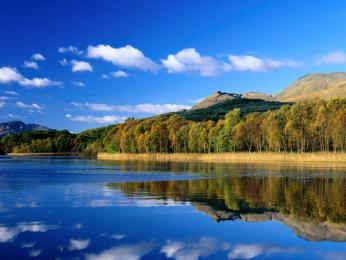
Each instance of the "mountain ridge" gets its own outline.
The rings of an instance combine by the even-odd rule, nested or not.
[[[40,130],[47,131],[51,130],[51,129],[45,126],[40,125],[36,124],[25,124],[24,122],[20,121],[10,121],[6,122],[0,123],[0,138],[8,135],[13,134],[24,132],[28,132]]]
[[[204,109],[226,101],[240,99],[255,99],[267,101],[286,102],[295,102],[316,99],[323,99],[327,100],[332,99],[346,97],[346,72],[334,72],[330,73],[315,73],[307,74],[301,77],[300,77],[287,87],[275,94],[269,94],[251,91],[240,94],[229,92],[217,91],[202,100],[193,106],[191,110]]]

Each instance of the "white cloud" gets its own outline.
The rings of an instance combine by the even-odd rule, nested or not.
[[[15,82],[21,85],[22,86],[30,88],[42,88],[50,86],[57,86],[62,85],[62,82],[53,81],[47,78],[36,78],[30,79],[26,78],[19,73],[16,68],[12,67],[3,67],[1,68],[0,69],[0,84],[9,84]]]
[[[31,59],[37,61],[44,61],[46,59],[42,54],[36,53],[32,55]]]
[[[42,233],[52,229],[56,229],[59,227],[55,225],[48,225],[44,224],[41,222],[36,221],[34,222],[26,222],[20,223],[16,226],[20,229],[21,232],[32,232],[37,233],[35,232],[40,232]]]
[[[127,118],[128,117],[116,116],[109,115],[101,117],[86,115],[88,116],[73,116],[70,114],[66,114],[66,118],[68,118],[72,121],[78,122],[93,123],[106,124],[115,123],[119,123],[124,122]]]
[[[36,103],[28,104],[22,103],[24,102],[17,101],[15,104],[16,107],[19,108],[34,112],[34,111],[38,111],[39,112],[43,110],[44,108],[37,104]]]
[[[278,69],[284,67],[294,67],[292,68],[298,67],[302,65],[302,63],[290,60],[285,61],[270,59],[262,59],[254,56],[248,55],[242,55],[238,56],[234,55],[229,55],[228,58],[230,63],[229,66],[229,70],[242,71],[253,71],[257,72],[268,71],[275,69]]]
[[[73,225],[72,228],[73,229],[74,229],[78,230],[83,228],[83,224],[81,223],[77,223]]]
[[[40,249],[34,249],[29,251],[29,256],[33,257],[34,258],[39,256],[42,252],[42,250]]]
[[[107,75],[106,74],[102,74],[101,78],[105,79],[109,79],[111,78]]]
[[[116,78],[120,78],[125,77],[125,78],[129,76],[126,72],[120,70],[118,71],[112,72],[111,75]]]
[[[317,252],[317,255],[319,259],[332,260],[345,260],[346,258],[346,252],[341,252],[335,251],[337,252]]]
[[[258,256],[263,253],[264,250],[262,245],[252,244],[248,245],[238,245],[234,247],[232,251],[228,254],[228,258],[231,259],[250,259],[255,257]]]
[[[37,78],[29,79],[25,78],[18,83],[21,85],[30,88],[43,88],[51,86],[58,86],[62,85],[62,82],[53,81],[47,78]]]
[[[91,72],[93,71],[93,68],[90,63],[82,61],[73,60],[70,62],[72,66],[72,71],[75,72],[82,72],[86,71]]]
[[[0,226],[0,243],[4,243],[13,241],[16,237],[19,234],[25,232],[31,232],[36,233],[38,232],[43,233],[49,230],[59,228],[58,226],[52,225],[48,225],[44,224],[41,222],[25,222],[21,223],[18,223],[17,226],[12,227]]]
[[[11,99],[13,97],[1,96],[0,97],[0,101],[7,100]]]
[[[169,240],[162,248],[160,252],[164,253],[167,258],[173,258],[177,260],[196,260],[202,258],[206,258],[212,254],[217,252],[221,250],[225,250],[228,249],[228,245],[224,244],[223,245],[215,238],[206,237],[202,237],[197,241],[186,242],[180,241],[173,241]]]
[[[64,58],[58,62],[63,66],[67,66],[68,64],[68,62],[66,58]]]
[[[0,101],[0,108],[2,108],[6,106],[6,102]]]
[[[133,68],[142,70],[147,71],[155,71],[159,69],[159,66],[153,61],[145,56],[140,50],[135,48],[130,45],[126,45],[125,47],[117,48],[113,48],[112,46],[101,44],[97,46],[88,46],[87,56],[90,58],[98,58],[112,63],[115,65],[126,68]]]
[[[168,55],[166,59],[162,59],[161,61],[169,73],[196,73],[206,77],[217,76],[221,72],[225,70],[225,64],[220,62],[213,58],[209,56],[203,56],[193,48],[188,48],[182,50],[175,54]]]
[[[16,227],[11,228],[11,227],[0,226],[0,243],[10,242],[11,241],[16,237],[19,232]]]
[[[5,119],[12,119],[16,118],[17,119],[21,118],[21,116],[15,115],[10,113],[4,116],[0,116],[0,118]],[[6,210],[8,209],[0,207],[0,212],[4,211],[8,211]]]
[[[229,260],[230,259],[251,259],[256,257],[260,255],[269,255],[281,253],[292,254],[293,254],[298,252],[302,250],[294,247],[286,248],[275,246],[259,244],[240,244],[233,247],[230,251],[228,255]]]
[[[35,242],[32,242],[28,243],[23,243],[21,244],[21,248],[33,248],[34,247],[36,243]]]
[[[4,91],[5,94],[18,96],[19,94],[18,93],[14,91],[9,91],[8,90]]]
[[[120,240],[126,237],[126,235],[124,234],[114,234],[110,236],[112,238],[116,240]]]
[[[20,116],[12,114],[13,113],[9,113],[5,118],[20,118]]]
[[[83,54],[83,51],[79,50],[77,47],[73,46],[69,45],[71,46],[65,47],[59,47],[58,52],[61,53],[65,53],[69,52],[75,54],[75,55],[79,55]]]
[[[124,260],[122,259],[131,260],[138,260],[140,259],[154,249],[155,245],[151,243],[147,243],[143,242],[138,244],[130,245],[122,245],[114,247],[113,247],[98,254],[87,254],[86,257],[87,260]]]
[[[318,65],[327,64],[341,64],[346,63],[346,53],[344,52],[340,52],[341,51],[337,52],[333,52],[323,55],[317,59],[317,63]]]
[[[12,67],[1,67],[0,70],[0,84],[8,84],[12,82],[20,82],[23,78],[23,76],[18,72],[16,68]]]
[[[84,239],[86,240],[78,239],[70,239],[69,241],[69,245],[68,249],[71,251],[75,251],[82,250],[88,247],[90,243],[90,239]]]
[[[86,85],[82,82],[76,81],[72,81],[71,83],[76,86],[80,87],[84,87]]]
[[[159,114],[174,112],[185,109],[190,109],[190,106],[174,104],[149,104],[127,105],[118,106],[114,105],[98,103],[80,103],[72,102],[71,105],[83,109],[88,109],[92,111],[99,112],[121,112],[136,113]]]
[[[23,67],[33,69],[39,69],[39,68],[38,64],[34,61],[24,61],[24,63]]]

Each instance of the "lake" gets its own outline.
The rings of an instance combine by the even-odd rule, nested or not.
[[[204,259],[346,259],[346,169],[337,167],[323,168],[282,165],[239,165],[190,163],[162,163],[113,161],[100,161],[75,157],[0,157],[0,259],[175,259],[179,260]]]

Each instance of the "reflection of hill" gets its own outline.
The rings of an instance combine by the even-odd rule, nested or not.
[[[204,212],[210,216],[217,221],[221,221],[238,220],[246,222],[256,222],[277,220],[285,224],[291,228],[298,236],[306,240],[323,241],[330,241],[341,242],[346,241],[346,223],[332,223],[328,221],[318,223],[314,222],[303,222],[293,216],[287,216],[280,213],[273,212],[253,213],[240,214],[229,211],[223,211],[213,210],[210,206],[206,205],[202,205],[194,204],[195,208],[200,211]]]
[[[157,198],[191,202],[197,209],[206,213],[218,221],[227,220],[255,221],[278,220],[288,225],[302,238],[312,240],[346,241],[346,178],[341,176],[327,177],[298,177],[267,176],[242,176],[220,177],[196,180],[180,181],[140,182],[110,184],[111,187],[119,188],[126,196],[153,196]]]

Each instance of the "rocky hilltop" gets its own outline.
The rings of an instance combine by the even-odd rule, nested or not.
[[[192,110],[207,108],[217,104],[222,103],[226,101],[240,99],[258,99],[266,101],[275,101],[275,97],[274,96],[256,92],[250,92],[242,94],[232,93],[218,91],[199,102],[191,108],[194,109]]]
[[[241,96],[241,95],[234,93],[230,93],[218,91],[207,97],[193,106],[192,109],[200,109],[209,107],[226,101],[229,100],[239,99]]]
[[[44,126],[35,124],[25,124],[24,122],[20,121],[12,121],[8,122],[0,123],[0,138],[11,134],[14,134],[22,132],[28,132],[38,130],[43,130],[47,131],[50,130],[50,129]]]

